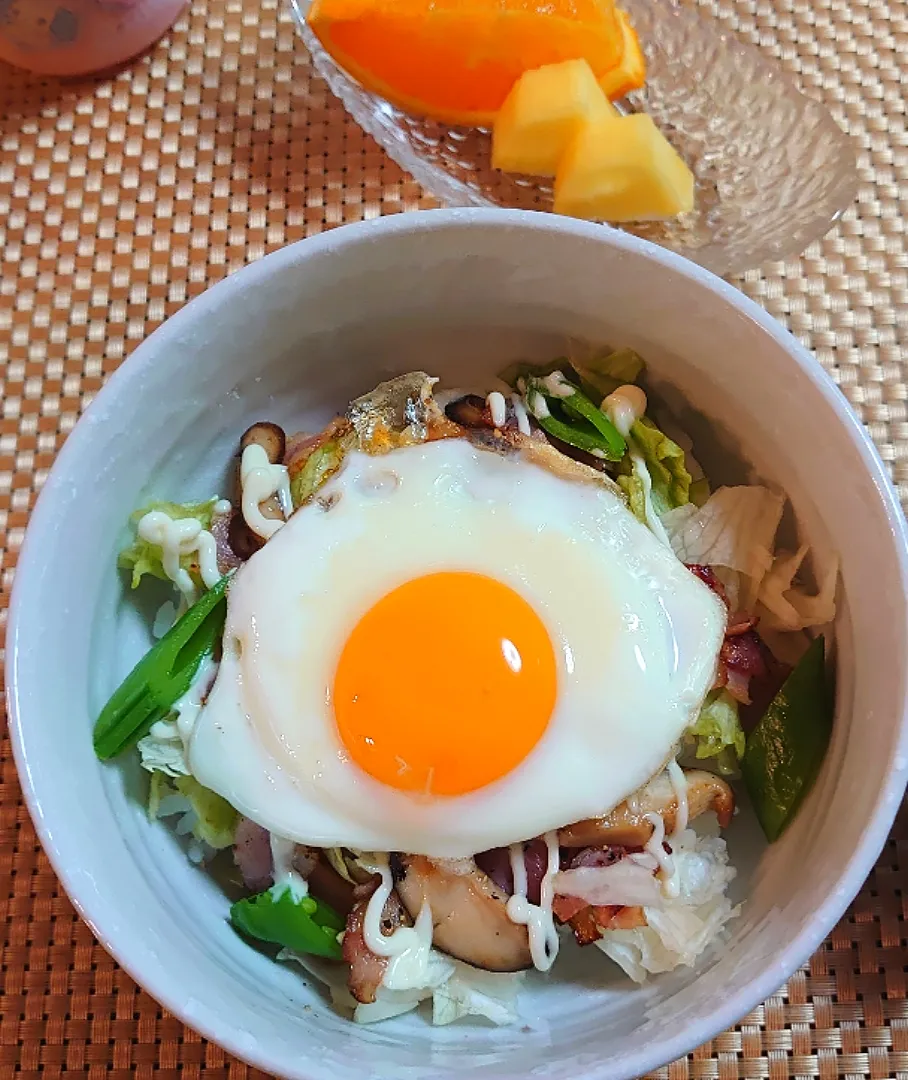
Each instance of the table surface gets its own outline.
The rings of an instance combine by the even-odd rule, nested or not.
[[[0,548],[2,552],[2,617],[29,511],[60,445],[107,375],[165,318],[223,276],[278,247],[344,222],[433,205],[350,120],[313,72],[279,0],[194,0],[170,35],[114,77],[63,83],[23,75],[0,65]],[[702,12],[776,57],[808,93],[824,101],[857,142],[861,185],[857,201],[834,230],[801,257],[766,265],[732,280],[812,348],[869,428],[904,500],[908,498],[907,367],[901,353],[908,321],[908,248],[905,240],[908,164],[902,58],[908,49],[908,5],[894,0],[705,0]],[[0,985],[0,1077],[57,1076],[239,1079],[254,1072],[168,1015],[115,964],[72,910],[37,842],[21,796],[4,725],[0,762],[0,865],[3,946]],[[908,818],[898,824],[873,873],[848,913],[817,954],[776,995],[714,1041],[653,1075],[669,1078],[855,1077],[908,1078],[908,1005],[906,1001]]]

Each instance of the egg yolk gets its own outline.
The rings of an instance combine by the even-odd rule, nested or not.
[[[557,680],[555,654],[549,635],[533,608],[508,586],[480,574],[442,571],[411,580],[384,596],[359,621],[344,645],[335,675],[332,702],[341,739],[351,759],[375,780],[402,791],[439,796],[455,796],[474,791],[502,778],[522,762],[544,734],[555,706]]]

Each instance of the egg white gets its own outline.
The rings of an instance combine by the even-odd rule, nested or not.
[[[628,511],[621,498],[602,484],[567,481],[515,455],[504,457],[455,438],[402,449],[380,458],[353,452],[340,472],[238,572],[229,593],[223,657],[216,682],[191,734],[188,751],[192,773],[246,815],[275,833],[307,844],[460,858],[606,812],[648,780],[664,763],[712,684],[726,619],[723,605]],[[329,699],[336,665],[349,631],[376,601],[406,580],[442,570],[473,571],[506,583],[531,603],[551,635],[558,666],[557,704],[545,735],[521,765],[498,782],[464,796],[427,798],[399,792],[372,779],[349,760],[337,733]],[[427,723],[432,723],[431,671],[402,671],[402,683],[424,702]]]

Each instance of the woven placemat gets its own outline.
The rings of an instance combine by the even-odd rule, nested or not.
[[[9,589],[28,514],[56,452],[91,397],[132,348],[177,308],[228,273],[279,246],[344,222],[432,205],[347,117],[311,70],[280,0],[195,0],[167,39],[113,78],[65,83],[35,79],[0,66],[0,358],[3,362],[0,431],[0,532],[4,598]],[[779,59],[809,93],[823,100],[857,141],[862,182],[859,199],[835,230],[801,257],[755,269],[735,281],[814,350],[867,424],[904,497],[908,501],[908,372],[899,352],[908,318],[908,251],[904,237],[908,182],[908,145],[899,55],[908,50],[908,8],[895,0],[706,0],[707,11]],[[0,1008],[0,1077],[49,1077],[64,1073],[99,1078],[242,1078],[255,1073],[169,1016],[119,969],[75,915],[39,848],[20,794],[5,729],[0,758],[0,881],[4,919]],[[783,990],[709,1045],[653,1075],[670,1078],[902,1077],[908,1079],[905,891],[908,821],[899,824],[868,883],[833,935]]]

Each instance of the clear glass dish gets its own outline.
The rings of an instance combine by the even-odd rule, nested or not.
[[[669,222],[622,225],[627,230],[680,253],[719,274],[735,273],[767,261],[795,254],[826,233],[855,197],[858,182],[854,146],[824,106],[800,94],[778,66],[703,15],[663,0],[621,0],[637,31],[648,59],[648,86],[625,99],[628,110],[648,112],[692,168],[696,179],[695,210]],[[490,166],[490,134],[482,129],[458,128],[409,116],[362,87],[331,60],[305,22],[311,0],[288,0],[316,69],[358,124],[429,193],[448,206],[510,207],[551,212],[552,192],[550,181],[502,174]]]

